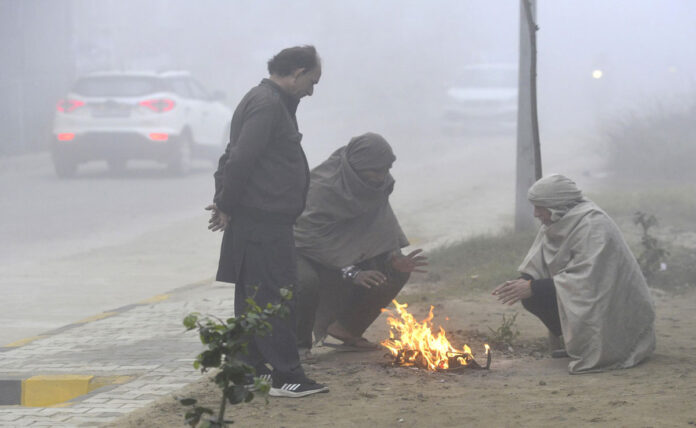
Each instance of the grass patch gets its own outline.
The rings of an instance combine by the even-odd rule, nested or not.
[[[521,233],[515,233],[510,230],[497,235],[480,235],[432,250],[428,255],[430,265],[428,269],[430,273],[427,279],[441,282],[438,291],[446,295],[451,292],[465,290],[491,290],[497,285],[508,279],[519,277],[517,269],[532,243],[535,236],[535,232]]]

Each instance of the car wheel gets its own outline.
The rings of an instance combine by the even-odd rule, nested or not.
[[[77,170],[78,165],[73,161],[66,159],[62,158],[54,157],[53,161],[55,170],[57,176],[61,178],[69,178],[74,176]]]
[[[192,163],[192,143],[190,137],[186,134],[182,134],[182,136],[179,140],[173,147],[172,157],[168,164],[168,168],[170,172],[176,175],[185,175],[190,172]]]

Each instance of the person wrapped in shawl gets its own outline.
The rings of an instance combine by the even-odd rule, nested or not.
[[[512,304],[520,300],[526,309],[541,319],[549,330],[551,338],[557,338],[566,351],[559,349],[551,355],[570,357],[569,370],[572,374],[632,367],[649,357],[655,349],[654,307],[648,287],[637,262],[616,225],[609,216],[594,203],[584,197],[573,181],[563,175],[555,174],[538,180],[528,191],[528,199],[534,206],[534,214],[542,223],[534,243],[518,269],[523,277],[500,284],[493,292],[503,303]]]
[[[402,288],[413,271],[424,272],[419,268],[427,264],[419,249],[402,256],[401,249],[409,244],[390,206],[389,197],[394,187],[394,180],[389,171],[396,158],[388,142],[379,134],[367,133],[354,138],[345,146],[338,149],[325,161],[311,171],[306,208],[296,223],[294,231],[298,258],[298,283],[296,287],[298,346],[306,350],[329,335],[356,349],[373,349],[377,346],[362,337],[364,332]],[[312,331],[317,339],[312,342]]]

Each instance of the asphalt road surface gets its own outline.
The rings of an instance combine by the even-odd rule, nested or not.
[[[196,214],[212,197],[213,188],[211,163],[199,163],[192,174],[182,178],[169,176],[164,169],[155,164],[143,162],[135,164],[121,175],[113,176],[104,165],[93,163],[82,166],[75,179],[57,179],[47,153],[0,159],[0,266],[63,256],[105,245],[121,242],[159,225],[165,225]]]

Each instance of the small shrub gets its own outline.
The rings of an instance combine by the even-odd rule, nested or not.
[[[644,276],[648,282],[651,282],[657,272],[661,270],[661,266],[667,259],[669,252],[659,244],[658,240],[650,234],[649,229],[658,224],[657,217],[639,211],[634,214],[633,220],[635,225],[640,225],[642,229],[641,243],[643,250],[637,259]]]
[[[183,322],[187,330],[198,329],[201,342],[209,348],[197,356],[194,367],[204,372],[212,368],[219,369],[213,380],[223,393],[217,416],[212,409],[196,405],[198,401],[191,397],[180,400],[181,405],[192,407],[185,413],[185,422],[191,427],[210,428],[224,428],[233,421],[225,420],[226,403],[234,405],[253,400],[255,394],[245,387],[249,376],[254,374],[254,368],[241,361],[240,356],[247,351],[248,342],[255,336],[270,334],[272,327],[268,320],[273,317],[283,317],[289,312],[285,303],[293,296],[289,290],[281,289],[281,302],[277,304],[268,303],[263,309],[251,298],[246,298],[247,311],[242,315],[224,320],[210,316],[201,317],[197,312],[187,315]],[[255,390],[265,396],[271,387],[266,383],[254,377]],[[205,414],[213,417],[201,421]]]
[[[489,327],[491,334],[490,341],[494,344],[498,345],[511,346],[514,340],[518,337],[520,333],[515,324],[518,313],[514,313],[508,320],[504,313],[502,316],[502,324],[495,330]]]

